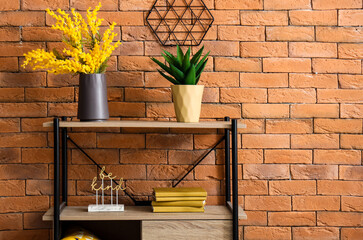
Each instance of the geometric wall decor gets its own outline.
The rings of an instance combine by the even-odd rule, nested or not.
[[[200,44],[214,20],[212,15],[202,0],[156,0],[156,1],[147,15],[146,20],[149,26],[162,45],[167,46],[173,46],[177,45],[184,46],[196,46]]]

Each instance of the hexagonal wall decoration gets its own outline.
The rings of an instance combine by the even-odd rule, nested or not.
[[[200,44],[211,26],[214,20],[212,15],[202,0],[156,0],[150,11],[147,13],[146,21],[153,32],[162,45],[167,46],[173,46],[177,45],[184,46],[196,46]]]

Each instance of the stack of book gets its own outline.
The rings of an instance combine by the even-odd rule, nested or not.
[[[154,188],[154,193],[155,201],[152,201],[153,212],[204,212],[204,208],[207,195],[207,192],[202,188]]]

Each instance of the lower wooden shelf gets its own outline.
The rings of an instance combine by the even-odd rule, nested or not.
[[[60,221],[90,221],[123,220],[186,220],[190,219],[197,220],[231,220],[232,216],[231,212],[229,208],[225,206],[205,206],[205,213],[153,213],[151,206],[125,206],[125,212],[109,212],[105,213],[93,212],[87,212],[87,206],[66,206],[62,211],[60,215]],[[53,221],[53,208],[50,208],[43,216],[43,221]],[[239,219],[247,219],[247,216],[244,211],[240,208],[239,211]]]

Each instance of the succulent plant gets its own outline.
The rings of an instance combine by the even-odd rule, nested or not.
[[[172,83],[176,85],[195,85],[197,84],[204,69],[208,60],[207,58],[209,54],[209,52],[200,60],[203,52],[204,46],[190,59],[190,53],[191,51],[190,46],[185,54],[178,45],[177,47],[177,57],[168,52],[164,50],[162,54],[169,66],[165,65],[155,58],[151,58],[154,62],[158,64],[168,75],[158,69],[158,71],[161,75]]]

